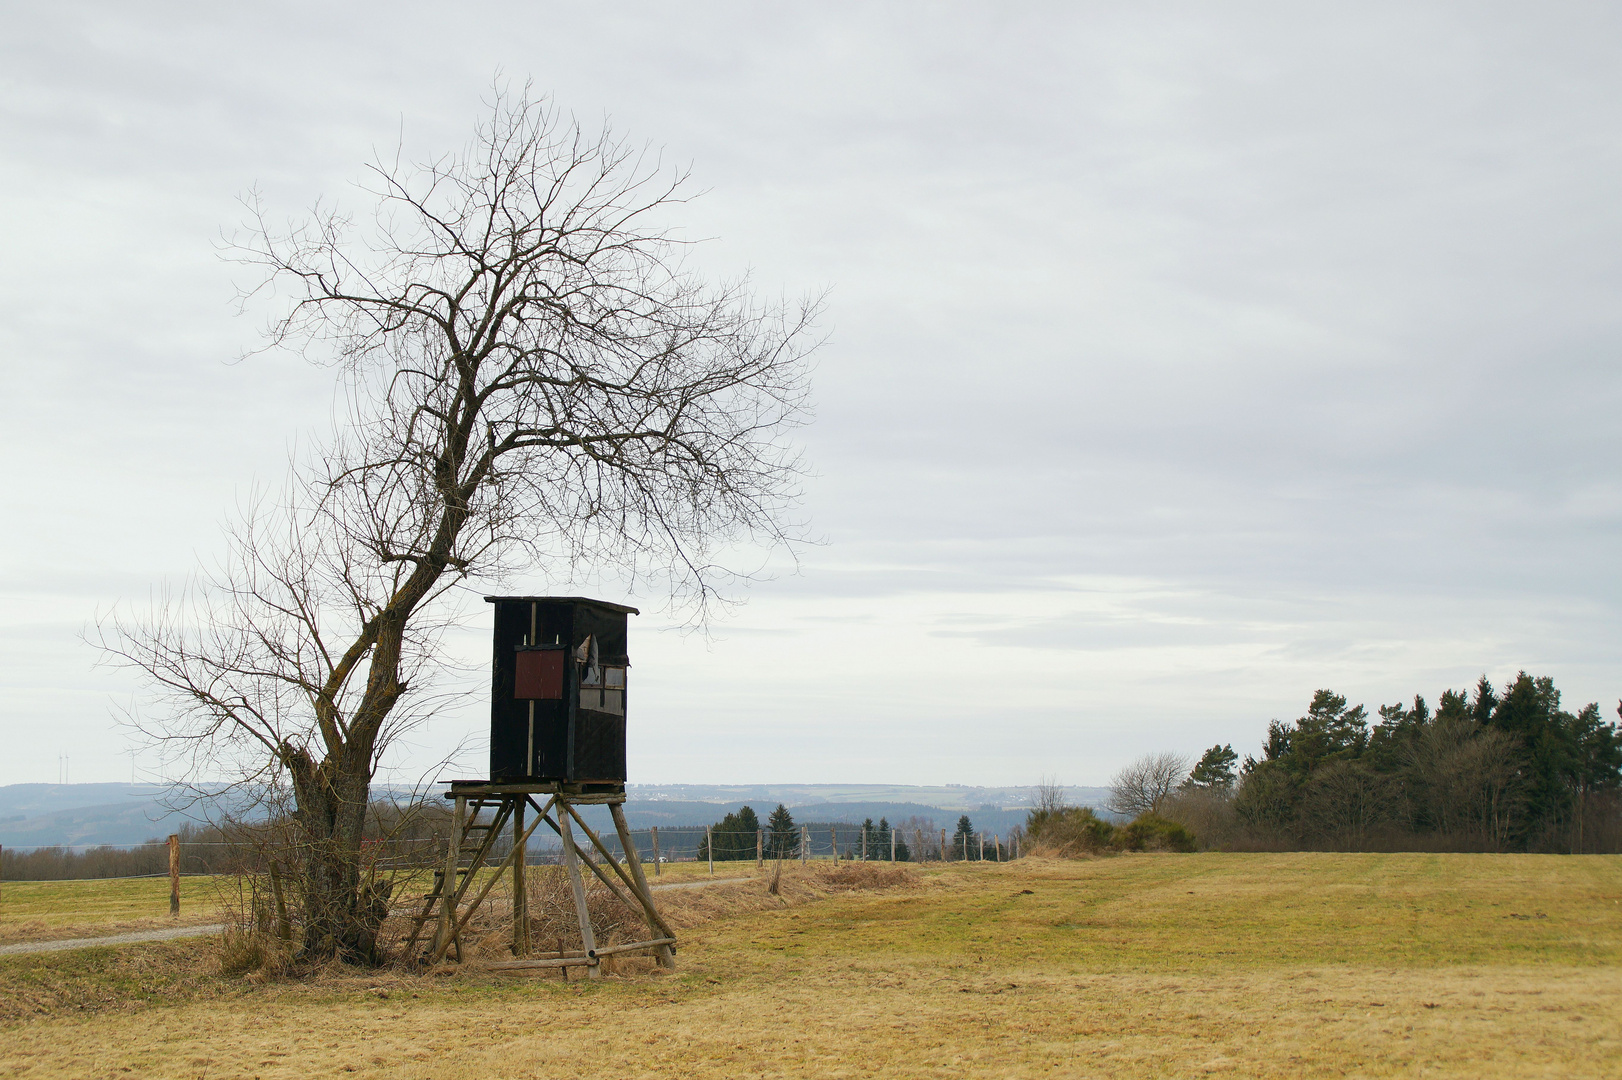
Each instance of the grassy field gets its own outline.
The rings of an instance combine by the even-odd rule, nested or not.
[[[231,902],[232,880],[203,876],[190,876],[181,878],[181,916],[176,920],[169,917],[169,882],[167,877],[60,881],[0,881],[0,945],[23,941],[87,937],[175,926],[221,922],[221,904]],[[650,882],[657,885],[712,880],[706,862],[684,862],[664,865],[656,878],[649,866]],[[753,874],[753,862],[716,864],[714,879]],[[423,873],[418,881],[402,881],[399,894],[419,893],[428,887],[429,874]]]
[[[169,917],[170,886],[168,877],[37,882],[11,881],[0,883],[0,945],[20,941],[85,937],[189,924],[218,922],[220,917],[220,882],[208,877],[181,877],[181,918]]]
[[[0,960],[0,1001],[15,1003],[0,1040],[0,1076],[298,1077],[320,1075],[417,1078],[599,1076],[927,1077],[1434,1076],[1618,1077],[1622,1068],[1622,860],[1611,856],[1211,854],[928,868],[908,887],[836,893],[806,881],[793,906],[776,906],[759,879],[666,896],[674,909],[703,897],[709,917],[694,907],[674,977],[634,972],[595,984],[546,978],[515,980],[472,972],[443,976],[335,971],[305,982],[258,985],[215,977],[198,959],[199,941]]]

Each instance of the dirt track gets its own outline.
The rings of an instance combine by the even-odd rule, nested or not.
[[[225,929],[224,924],[205,924],[93,937],[16,943],[0,946],[0,956],[68,950],[91,947],[130,944],[166,940],[219,933]]]

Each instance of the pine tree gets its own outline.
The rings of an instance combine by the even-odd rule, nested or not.
[[[975,851],[972,843],[973,827],[970,819],[966,814],[959,817],[951,845],[951,851],[966,860],[974,857]]]
[[[793,857],[798,852],[799,838],[795,823],[790,812],[783,804],[779,803],[769,817],[767,824],[768,829],[767,846],[770,857],[782,859]]]
[[[738,861],[754,859],[756,835],[760,827],[758,819],[752,808],[746,805],[736,812],[728,814],[710,830],[714,840],[714,860],[719,861]],[[709,839],[705,838],[700,840],[697,857],[701,862],[710,858]]]
[[[1237,756],[1230,745],[1219,744],[1207,750],[1192,770],[1185,784],[1189,787],[1226,790],[1232,787],[1236,779],[1235,768]]]

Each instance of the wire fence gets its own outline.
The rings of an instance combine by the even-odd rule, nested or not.
[[[722,830],[709,826],[660,826],[629,831],[638,857],[658,875],[667,863],[730,863],[772,860],[804,861],[833,859],[906,862],[1001,862],[1019,857],[1020,831],[1004,834],[985,832],[954,832],[932,827],[878,827],[832,821],[752,830]],[[11,881],[69,880],[170,877],[171,871],[170,841],[153,840],[138,844],[74,844],[0,848],[0,879]],[[253,828],[234,838],[221,838],[221,829],[192,827],[175,836],[177,873],[186,876],[262,872],[275,856]],[[372,836],[363,841],[360,855],[366,871],[372,875],[442,868],[451,826],[447,815],[440,814],[416,835]],[[562,860],[561,839],[543,828],[532,832],[526,846],[526,864],[554,865]],[[514,838],[509,828],[491,842],[488,861],[501,862],[511,853]],[[602,844],[619,859],[625,854],[613,829],[597,830]],[[463,865],[472,857],[474,846],[463,844]],[[575,841],[589,848],[584,836]]]

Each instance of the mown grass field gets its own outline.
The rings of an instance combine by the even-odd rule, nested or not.
[[[208,876],[186,876],[181,879],[181,917],[177,920],[169,917],[169,882],[167,877],[57,881],[0,881],[0,945],[23,941],[86,937],[186,925],[221,922],[223,905],[231,905],[234,880]],[[656,878],[649,865],[649,881],[655,884],[674,884],[712,880],[706,863],[684,862],[664,865]],[[714,880],[754,874],[754,863],[716,863]],[[400,896],[419,893],[429,887],[429,873],[399,882]]]
[[[169,916],[170,883],[167,877],[62,881],[7,881],[0,884],[0,945],[21,941],[85,937],[172,926],[220,921],[220,886],[227,884],[208,877],[181,877],[181,916],[177,921]]]
[[[1611,857],[1207,853],[925,869],[913,887],[847,893],[774,909],[759,879],[716,887],[734,896],[734,910],[687,929],[675,976],[634,973],[594,983],[467,973],[439,976],[335,971],[308,982],[258,985],[216,977],[196,960],[200,941],[0,960],[0,1001],[28,1002],[0,1032],[0,1075],[38,1077],[507,1077],[750,1076],[881,1077],[1462,1076],[1617,1077],[1622,1069],[1622,859]]]

